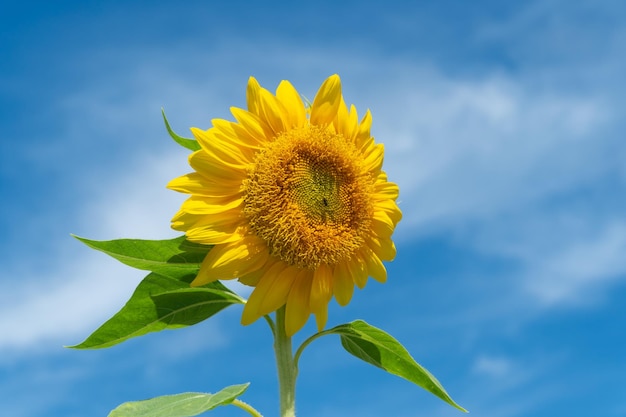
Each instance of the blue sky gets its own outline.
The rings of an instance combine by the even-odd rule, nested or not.
[[[241,328],[237,306],[194,328],[149,335],[103,351],[72,351],[61,347],[79,342],[123,305],[143,275],[81,245],[69,233],[97,239],[174,237],[168,222],[185,197],[164,189],[168,180],[189,171],[185,151],[172,143],[161,124],[160,107],[164,107],[175,130],[183,134],[192,126],[208,128],[212,118],[229,118],[229,106],[245,106],[245,85],[250,74],[271,90],[284,78],[311,99],[324,78],[336,72],[342,77],[345,101],[373,112],[373,135],[386,146],[385,169],[401,188],[400,205],[405,215],[396,232],[398,258],[388,265],[388,284],[369,283],[345,309],[332,303],[329,326],[360,318],[384,329],[403,342],[416,359],[435,374],[458,402],[480,417],[626,416],[626,217],[626,78],[626,5],[619,1],[449,1],[431,2],[317,2],[297,4],[238,2],[3,2],[0,6],[0,182],[3,197],[0,201],[0,403],[3,415],[64,417],[105,415],[120,402],[186,391],[215,391],[228,384],[253,383],[243,398],[268,416],[276,414],[276,391],[270,335],[263,322]],[[315,343],[304,353],[298,390],[300,416],[458,416],[459,412],[407,382],[353,359],[330,336]],[[223,408],[210,415],[239,416],[239,410]]]

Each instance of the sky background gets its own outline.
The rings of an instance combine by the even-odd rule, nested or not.
[[[243,398],[267,416],[277,415],[277,392],[270,333],[264,322],[240,327],[240,305],[192,328],[151,334],[105,350],[75,351],[61,347],[80,342],[121,307],[144,275],[80,244],[69,233],[102,240],[125,237],[163,239],[176,236],[168,224],[185,197],[164,188],[169,180],[190,171],[184,150],[169,139],[159,113],[163,106],[175,131],[188,136],[188,127],[209,128],[212,118],[229,118],[229,106],[245,107],[245,85],[251,75],[272,92],[282,79],[289,79],[301,93],[311,99],[324,79],[335,72],[341,76],[345,101],[373,113],[373,135],[386,146],[385,170],[400,187],[400,205],[404,216],[395,233],[398,258],[387,266],[390,280],[383,285],[371,280],[344,309],[331,302],[328,327],[360,318],[391,333],[440,380],[455,400],[479,417],[626,416],[626,23],[626,3],[619,1],[384,1],[305,2],[55,2],[3,1],[0,6],[0,415],[15,417],[102,417],[121,402],[187,391],[216,391],[227,385],[252,382]],[[325,337],[311,345],[302,357],[297,403],[300,416],[458,416],[462,414],[416,386],[357,360],[342,350],[337,337]],[[208,415],[242,416],[242,410],[224,406]],[[296,338],[300,340],[314,330],[311,322]]]

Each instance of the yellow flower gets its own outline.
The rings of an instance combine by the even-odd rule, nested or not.
[[[339,75],[333,75],[323,82],[310,107],[305,106],[299,94],[288,81],[281,81],[274,96],[251,77],[247,89],[247,109],[231,108],[235,122],[215,118],[209,130],[191,129],[201,148],[190,156],[189,161],[194,172],[171,181],[167,187],[190,195],[172,221],[172,228],[186,232],[187,240],[214,246],[204,260],[193,285],[202,285],[216,280],[238,278],[242,283],[255,287],[243,310],[242,324],[248,324],[286,304],[285,331],[290,336],[303,327],[311,313],[315,314],[319,331],[326,325],[328,304],[333,295],[342,307],[350,302],[355,285],[363,289],[369,276],[380,282],[386,282],[386,271],[382,261],[391,261],[397,254],[391,236],[402,215],[395,202],[399,191],[397,185],[387,181],[387,175],[381,170],[384,152],[382,144],[376,144],[370,134],[371,116],[369,110],[359,123],[355,106],[348,108],[343,100]]]

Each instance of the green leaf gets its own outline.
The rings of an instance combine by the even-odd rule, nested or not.
[[[214,394],[202,393],[185,393],[158,397],[147,400],[134,402],[127,402],[122,404],[110,412],[108,417],[192,417],[213,409],[219,406],[231,404],[234,400],[245,392],[249,385],[249,383],[229,386]]]
[[[179,274],[178,280],[152,273],[143,279],[124,307],[95,331],[82,343],[70,347],[78,349],[94,349],[110,347],[131,338],[166,329],[176,329],[195,324],[210,317],[232,304],[237,304],[245,302],[241,298],[226,288],[218,281],[196,288],[189,288],[188,282],[193,279],[194,275]]]
[[[73,236],[90,247],[105,253],[125,264],[135,268],[151,271],[166,276],[175,278],[182,274],[196,274],[202,261],[211,247],[190,242],[183,236],[167,240],[120,239],[107,241],[97,241],[75,236]]]
[[[208,318],[232,304],[243,304],[244,300],[232,292],[220,290],[212,288],[198,287],[192,288],[183,288],[162,293],[152,296],[154,302],[162,321],[166,320],[169,326],[187,326],[195,324]]]
[[[463,412],[468,412],[450,397],[441,384],[431,373],[416,362],[409,353],[397,340],[387,333],[361,320],[337,326],[322,333],[327,334],[340,334],[342,346],[351,354],[390,373],[401,377],[418,385]]]
[[[169,123],[167,119],[163,107],[162,109],[162,114],[165,124],[167,131],[174,141],[175,141],[180,145],[190,150],[195,151],[202,149],[198,142],[194,139],[185,138],[178,135],[172,130]]]

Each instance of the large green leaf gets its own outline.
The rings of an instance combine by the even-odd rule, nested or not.
[[[390,373],[401,377],[418,385],[461,411],[468,412],[450,397],[441,384],[431,373],[416,362],[409,353],[397,340],[387,333],[361,320],[337,326],[322,333],[327,334],[340,334],[342,346],[351,354]]]
[[[202,393],[185,393],[158,397],[147,400],[134,402],[127,402],[122,404],[110,412],[108,417],[192,417],[213,409],[219,406],[231,404],[234,400],[245,392],[250,384],[243,384],[229,386],[214,394]]]
[[[144,278],[123,308],[95,331],[84,342],[70,347],[80,349],[93,349],[110,347],[131,338],[166,329],[175,329],[195,324],[210,317],[230,305],[245,302],[241,298],[226,288],[218,281],[196,288],[189,288],[188,282],[193,279],[195,275],[189,275],[179,274],[178,279],[174,279],[154,273],[150,274]]]
[[[174,239],[164,240],[120,239],[107,241],[97,241],[75,236],[73,236],[90,247],[103,252],[113,257],[123,263],[132,267],[153,272],[170,277],[175,278],[182,274],[194,274],[198,271],[200,264],[210,249],[210,246],[188,242],[183,235]]]
[[[165,124],[167,130],[171,137],[175,141],[180,145],[190,150],[195,151],[199,150],[201,147],[198,142],[194,139],[185,138],[180,136],[173,131],[167,119],[163,107],[162,109],[162,114]]]

